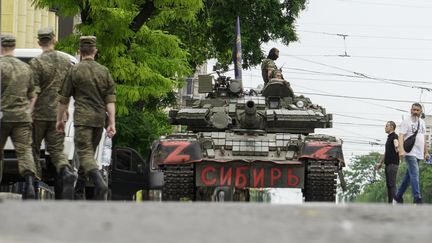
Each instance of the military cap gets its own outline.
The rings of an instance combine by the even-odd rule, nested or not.
[[[37,35],[38,33],[38,39],[41,40],[50,40],[55,36],[54,31],[52,27],[47,27],[39,29]]]
[[[80,39],[80,46],[86,45],[89,46],[96,46],[96,37],[94,36],[81,36]]]
[[[1,46],[6,47],[14,47],[16,43],[16,38],[13,36],[9,34],[3,34],[5,35],[1,35]]]

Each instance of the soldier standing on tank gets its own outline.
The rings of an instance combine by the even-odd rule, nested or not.
[[[279,50],[276,48],[272,48],[269,52],[268,56],[262,62],[261,68],[262,72],[262,77],[265,85],[266,84],[267,84],[269,80],[273,77],[272,75],[273,71],[277,69],[277,67],[274,61],[278,59],[279,55]]]
[[[400,160],[399,159],[398,147],[399,147],[398,135],[395,133],[396,125],[394,121],[388,121],[385,127],[385,131],[388,135],[388,137],[385,146],[385,150],[384,155],[376,165],[374,169],[379,170],[385,163],[385,174],[387,190],[388,198],[388,203],[392,203],[394,197],[396,193],[396,179]]]
[[[71,96],[73,96],[75,100],[74,122],[75,130],[74,142],[80,161],[80,165],[83,169],[85,174],[90,178],[95,185],[94,198],[100,200],[106,199],[108,188],[99,170],[98,164],[94,158],[94,153],[103,133],[106,111],[108,115],[107,135],[112,138],[116,133],[115,124],[115,103],[116,99],[115,86],[114,82],[107,68],[94,60],[97,51],[96,46],[96,36],[82,36],[80,39],[80,47],[79,51],[82,58],[81,62],[71,68],[67,74],[60,92],[59,109],[57,115],[57,130],[62,132],[64,131],[63,114],[66,110]]]
[[[34,87],[33,74],[29,65],[14,57],[16,38],[10,35],[1,35],[1,55],[0,59],[1,81],[1,108],[3,115],[1,120],[0,143],[0,155],[2,160],[4,147],[8,137],[11,137],[15,150],[18,162],[18,167],[20,175],[25,179],[25,186],[23,194],[23,199],[35,199],[34,181],[36,174],[36,170],[32,152],[32,126],[31,124],[32,120],[31,113],[33,109],[35,100],[34,95]]]
[[[76,178],[76,174],[63,153],[64,145],[64,133],[60,133],[56,131],[56,118],[58,106],[58,94],[67,72],[72,65],[68,57],[54,50],[56,40],[53,29],[49,27],[38,30],[38,43],[43,51],[41,55],[32,59],[29,63],[34,73],[35,89],[37,97],[33,114],[33,154],[38,171],[38,176],[42,177],[42,170],[39,162],[41,142],[44,138],[46,147],[61,179],[62,187],[62,196],[56,195],[56,198],[73,199],[74,185]]]

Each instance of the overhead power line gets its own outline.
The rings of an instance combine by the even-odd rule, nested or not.
[[[308,62],[332,68],[338,70],[346,72],[357,75],[358,76],[356,72],[343,68],[328,64],[319,62],[312,60],[307,59],[294,55],[288,55],[291,57]]]
[[[358,126],[364,126],[379,127],[383,127],[383,125],[376,124],[372,124],[358,123],[342,122],[334,122],[332,123],[342,125],[346,125],[353,126],[351,125]]]
[[[381,83],[383,82],[377,82],[380,80],[362,78],[360,77],[347,75],[335,75],[322,73],[322,74],[315,73],[299,72],[289,72],[285,79],[288,81],[302,80],[319,81],[337,82],[344,83],[355,83],[359,84],[368,83],[368,84],[372,83],[374,84]],[[328,79],[330,78],[325,79],[319,78],[299,77],[289,76],[289,74],[306,75],[322,75],[335,76],[352,78],[354,79]],[[420,81],[396,80],[392,82],[396,82],[413,84],[432,85],[432,82],[422,81]],[[254,77],[260,77],[262,76],[255,75],[251,75]]]
[[[365,112],[351,111],[347,112],[347,111],[342,112],[345,114],[354,114],[359,115],[357,114],[372,115],[385,116],[385,117],[397,115],[402,115],[399,113],[390,113],[374,112]]]
[[[358,119],[365,120],[375,121],[384,122],[388,122],[385,120],[378,119],[368,118],[360,117],[356,116],[346,115],[338,113],[331,113],[338,116],[340,116],[345,117]]]
[[[344,79],[346,80],[334,79],[326,79],[316,78],[298,77],[294,77],[285,75],[284,79],[288,81],[302,80],[309,81],[329,82],[344,83],[352,83],[357,84],[361,83],[362,84],[366,83],[373,84],[377,84],[377,82],[373,80],[352,80]],[[244,74],[245,77],[249,77],[262,78],[262,76],[260,75],[248,74]],[[310,74],[302,72],[290,72],[287,74],[295,74],[306,75],[310,75]],[[432,86],[432,83],[430,83],[431,84]]]
[[[362,100],[367,100],[382,101],[389,102],[408,103],[414,103],[418,101],[409,100],[405,100],[387,99],[381,98],[363,97],[347,96],[343,95],[325,94],[317,93],[301,92],[297,92],[302,94],[311,95],[324,96],[328,97],[343,98],[355,99]],[[421,102],[424,104],[432,104],[432,102]]]
[[[396,82],[393,81],[397,81],[393,79],[381,78],[373,77],[369,75],[363,73],[350,70],[332,65],[311,60],[299,57],[292,55],[292,57],[298,59],[315,64],[324,66],[343,71],[353,74],[359,77],[376,80],[395,85],[404,87],[415,88],[432,92],[432,89],[427,87],[416,86],[400,84]]]
[[[432,82],[428,81],[416,80],[392,79],[388,78],[377,78],[367,77],[359,75],[361,73],[353,72],[355,71],[344,70],[344,71],[352,73],[356,73],[354,74],[345,74],[333,72],[329,72],[307,69],[303,68],[289,67],[284,67],[283,69],[295,70],[301,72],[289,72],[289,74],[293,73],[297,74],[312,75],[320,75],[333,76],[344,77],[360,79],[366,79],[378,81],[384,80],[399,83],[406,83],[411,84],[415,83],[419,84],[432,85]],[[300,58],[301,60],[309,62],[312,62],[318,65],[323,65],[327,67],[334,68],[334,66],[333,66],[318,62],[309,60],[304,58]],[[252,75],[252,76],[261,78],[261,76],[256,75]],[[260,68],[251,68],[255,70],[260,70]],[[290,57],[294,56],[290,56],[286,55],[286,56]]]
[[[410,8],[414,8],[427,9],[432,8],[432,6],[428,6],[412,5],[403,4],[391,3],[373,2],[369,1],[351,0],[335,0],[337,1],[351,3],[364,4],[381,6],[390,7],[395,7]]]
[[[380,104],[378,104],[364,100],[356,100],[356,101],[380,107],[389,109],[394,110],[401,112],[405,112],[405,110],[401,110],[401,109],[393,107]],[[319,92],[328,94],[329,95],[334,95],[328,92],[318,90],[306,87],[299,85],[295,85],[301,87],[305,89]]]
[[[386,29],[393,28],[402,29],[400,28],[417,29],[431,29],[432,25],[393,25],[373,24],[353,23],[334,23],[314,22],[302,22],[301,25],[297,24],[296,23],[296,28],[299,28],[306,25],[317,26],[342,26],[357,27],[378,28],[384,28]]]
[[[353,78],[362,79],[372,79],[357,75],[340,74],[342,73],[327,72],[314,70],[299,68],[291,67],[287,67],[284,69],[289,69],[306,72],[310,74],[323,75],[336,76]],[[385,78],[385,80],[396,82],[405,83],[410,83],[427,84],[432,85],[432,82],[428,81],[414,80],[394,79]],[[372,80],[377,80],[374,78],[373,77]],[[322,63],[318,64],[321,65],[321,64]],[[306,60],[308,59],[303,59]]]
[[[343,140],[344,144],[346,143],[351,144],[365,145],[380,146],[384,146],[384,144],[370,141],[371,142],[365,142],[355,141],[347,140]]]
[[[346,132],[351,135],[353,134],[361,136],[361,137],[371,139],[375,141],[380,141],[382,140],[371,137],[366,136],[363,134],[355,132],[355,130],[351,129],[352,130],[348,130],[338,127],[333,127],[333,129],[339,130],[345,132]]]
[[[378,59],[395,60],[412,61],[428,61],[426,62],[432,61],[432,59],[428,58],[420,58],[402,57],[395,57],[377,56],[369,56],[363,55],[365,56],[359,55],[350,55],[350,57],[357,58],[361,58]]]
[[[376,81],[366,80],[358,81],[360,80],[352,80],[344,79],[346,80],[332,79],[326,79],[314,78],[296,77],[287,77],[286,80],[299,80],[312,81],[327,82],[346,83],[353,83],[357,84],[362,83],[372,83],[376,84],[377,83]]]
[[[344,35],[347,37],[365,38],[378,39],[384,39],[399,40],[418,41],[423,41],[432,42],[432,39],[428,38],[411,38],[407,37],[389,36],[383,36],[367,35],[363,35],[347,34],[339,33],[323,32],[319,31],[303,30],[296,30],[299,32],[309,33],[316,34],[327,35],[332,36],[336,36],[341,37],[339,36]]]
[[[377,50],[418,50],[422,51],[427,50],[431,50],[432,48],[427,46],[421,47],[395,47],[383,46],[379,46],[375,45],[377,46],[351,46],[348,48],[353,49],[372,50],[370,49]],[[304,49],[312,48],[315,49],[340,49],[341,47],[340,45],[336,46],[336,45],[306,45],[301,44],[301,48]],[[424,44],[427,45],[429,44]]]
[[[370,141],[370,139],[366,139],[365,137],[361,136],[351,136],[341,135],[336,137],[340,137],[344,139],[346,138],[351,139],[363,141]],[[380,139],[374,139],[372,140],[379,142],[383,140]],[[332,135],[335,136],[337,135]]]
[[[315,54],[307,55],[309,54],[303,55],[297,55],[295,56],[312,57],[337,57],[356,58],[376,59],[394,60],[409,61],[411,61],[432,62],[432,59],[430,58],[421,58],[401,57],[394,57],[380,56],[376,56],[356,55],[348,55],[345,49],[345,54],[340,55],[334,54]]]

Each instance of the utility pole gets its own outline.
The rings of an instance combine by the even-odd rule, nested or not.
[[[339,56],[344,57],[349,57],[349,55],[347,53],[346,41],[346,37],[348,37],[348,35],[346,34],[337,34],[337,36],[339,36],[343,38],[344,44],[344,53],[343,55],[339,55]]]

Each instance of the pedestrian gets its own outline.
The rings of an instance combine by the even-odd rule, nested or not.
[[[263,59],[261,67],[262,72],[262,76],[264,83],[265,86],[273,76],[273,71],[277,69],[277,67],[274,61],[278,59],[279,55],[279,50],[276,48],[272,48],[269,52],[267,58]]]
[[[36,174],[36,170],[32,152],[32,119],[31,115],[34,105],[34,87],[33,74],[29,65],[14,57],[16,38],[10,35],[1,35],[1,55],[0,60],[1,82],[1,110],[3,114],[1,119],[0,144],[0,158],[2,161],[3,155],[3,150],[8,137],[10,137],[14,146],[18,162],[19,173],[25,180],[25,185],[23,193],[23,199],[35,199],[34,181]]]
[[[64,148],[64,140],[65,134],[56,131],[56,118],[58,106],[58,94],[67,72],[72,65],[69,58],[54,49],[56,41],[54,30],[50,27],[38,29],[38,43],[42,50],[42,54],[32,59],[29,63],[34,73],[35,89],[37,97],[33,114],[33,155],[35,159],[36,168],[38,169],[38,176],[42,178],[42,169],[39,162],[41,143],[44,139],[46,148],[53,164],[56,168],[57,172],[60,176],[62,188],[62,195],[56,195],[56,198],[73,199],[74,195],[74,184],[77,176],[63,152]],[[64,117],[68,116],[65,113]]]
[[[385,145],[385,149],[384,156],[380,160],[375,166],[376,170],[380,170],[384,163],[385,165],[385,174],[387,190],[388,199],[388,203],[392,203],[396,193],[396,181],[399,164],[399,146],[398,135],[395,133],[396,125],[394,121],[388,121],[385,126],[385,131],[388,135],[387,140]]]
[[[106,129],[107,135],[112,138],[116,134],[115,123],[115,103],[116,99],[115,86],[114,82],[107,68],[94,60],[97,51],[96,46],[96,36],[82,36],[80,39],[80,47],[79,51],[82,58],[81,62],[71,67],[67,74],[60,92],[59,109],[57,115],[57,131],[64,132],[63,114],[66,110],[71,96],[73,96],[75,101],[74,120],[75,134],[74,138],[75,146],[79,159],[80,165],[83,169],[85,174],[90,178],[95,185],[94,195],[94,199],[105,200],[107,195],[108,188],[99,170],[99,166],[94,158],[94,154],[102,135],[105,123],[105,119],[106,111],[108,114],[108,125]]]
[[[421,204],[422,200],[420,189],[419,166],[420,160],[427,159],[430,157],[427,146],[425,133],[426,131],[425,123],[423,119],[421,119],[422,107],[418,102],[411,105],[411,116],[403,121],[400,126],[399,141],[399,155],[404,158],[407,164],[407,170],[394,198],[396,203],[403,203],[403,195],[410,184],[411,184],[414,203]],[[406,139],[415,134],[415,141],[414,145],[410,151],[405,151],[404,146],[404,141],[409,141]]]

